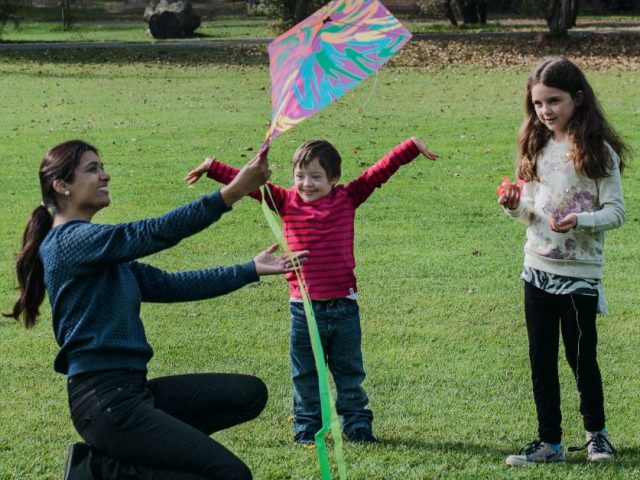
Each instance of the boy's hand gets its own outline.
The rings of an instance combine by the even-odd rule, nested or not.
[[[220,191],[223,200],[228,207],[259,187],[267,182],[271,174],[268,163],[267,156],[268,149],[257,155],[245,164],[235,177],[229,184],[224,186]]]
[[[256,256],[254,260],[256,271],[259,276],[268,275],[287,273],[294,271],[293,266],[289,257],[286,253],[278,256],[273,255],[278,248],[278,244],[274,244],[267,249]],[[306,250],[304,251],[300,251],[292,252],[294,263],[301,264],[305,262],[310,252]]]
[[[436,160],[439,156],[437,153],[430,151],[426,143],[416,137],[411,137],[411,139],[416,146],[420,152],[422,154],[428,158],[432,160]]]
[[[189,185],[195,184],[200,178],[200,177],[208,172],[211,166],[212,162],[216,159],[215,156],[205,158],[203,162],[198,166],[187,174],[184,179]]]

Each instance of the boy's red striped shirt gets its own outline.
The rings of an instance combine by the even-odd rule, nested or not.
[[[283,221],[283,234],[291,250],[307,250],[311,253],[301,268],[311,300],[319,300],[345,297],[358,292],[354,272],[355,265],[354,250],[354,228],[355,210],[379,187],[384,183],[404,164],[408,163],[418,156],[419,152],[412,140],[409,139],[399,145],[355,179],[346,185],[336,185],[327,196],[309,203],[305,202],[293,187],[286,189],[268,182],[274,204],[268,199],[269,206],[273,209],[274,205]],[[208,172],[208,177],[225,184],[230,183],[237,174],[239,169],[214,160]],[[301,298],[300,288],[295,274],[291,273],[286,275],[292,298]],[[260,191],[253,191],[250,196],[261,201]]]

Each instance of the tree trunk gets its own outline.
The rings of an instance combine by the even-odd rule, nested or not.
[[[555,38],[566,38],[568,34],[568,30],[575,25],[580,6],[580,0],[551,0],[549,6],[547,20],[551,36]]]
[[[468,24],[472,24],[479,23],[479,18],[477,8],[476,0],[458,0],[459,8],[463,19],[463,23]]]
[[[64,30],[68,30],[72,27],[71,6],[71,0],[60,0],[60,4],[62,13],[62,24]]]
[[[454,12],[451,2],[451,0],[443,0],[442,3],[442,7],[445,15],[450,22],[453,26],[457,26],[458,25]]]

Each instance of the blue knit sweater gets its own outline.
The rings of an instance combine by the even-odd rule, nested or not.
[[[44,265],[45,283],[52,308],[52,319],[55,336],[60,348],[54,364],[55,371],[71,376],[86,372],[124,368],[145,371],[153,352],[147,341],[140,315],[141,302],[170,302],[200,300],[228,293],[258,279],[253,261],[230,267],[175,273],[169,273],[134,260],[176,245],[179,241],[202,230],[217,220],[229,209],[217,191],[156,218],[114,225],[103,225],[82,221],[71,221],[51,229],[40,247],[40,256]]]

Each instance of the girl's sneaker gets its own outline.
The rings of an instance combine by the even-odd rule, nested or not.
[[[526,445],[520,450],[518,454],[508,456],[505,463],[509,466],[516,466],[531,465],[541,463],[563,462],[565,459],[565,453],[563,447],[561,446],[557,449],[549,443],[536,440]]]
[[[586,448],[588,453],[588,460],[594,462],[599,462],[613,459],[616,452],[609,440],[605,431],[600,431],[596,432],[587,432],[586,435],[587,442],[581,447],[573,447],[568,450],[573,451],[578,451]]]

